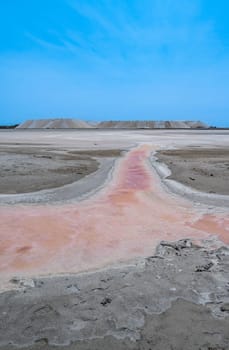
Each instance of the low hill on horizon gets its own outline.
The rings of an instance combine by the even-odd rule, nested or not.
[[[17,128],[22,129],[54,129],[83,128],[93,128],[93,126],[86,122],[82,120],[73,119],[67,118],[56,118],[52,119],[46,119],[28,120],[17,126]]]
[[[206,124],[200,121],[155,121],[151,120],[145,121],[114,121],[110,120],[112,121],[103,121],[97,124],[96,127],[99,128],[138,128],[155,129],[159,128],[160,129],[171,129],[182,128],[189,129],[202,128],[206,128],[210,127]]]
[[[137,120],[116,121],[114,120],[98,122],[88,122],[81,120],[66,118],[55,118],[53,119],[46,119],[28,120],[24,122],[17,126],[17,128],[22,129],[61,129],[84,128],[111,128],[116,129],[120,128],[127,129],[175,129],[188,129],[209,128],[208,125],[200,121],[171,121]]]

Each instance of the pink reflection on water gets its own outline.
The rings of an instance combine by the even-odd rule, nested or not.
[[[23,206],[1,207],[0,216],[0,275],[9,277],[18,274],[41,274],[75,272],[102,267],[107,264],[140,256],[146,256],[152,254],[157,244],[162,240],[176,240],[188,237],[199,240],[215,235],[225,243],[229,244],[229,214],[202,215],[194,209],[190,203],[169,194],[162,188],[160,181],[147,164],[146,160],[152,149],[146,145],[131,151],[119,162],[115,169],[113,179],[108,187],[93,197],[80,203],[72,204],[33,206]]]

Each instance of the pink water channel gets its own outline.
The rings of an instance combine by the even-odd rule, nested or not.
[[[162,240],[178,240],[182,238],[191,238],[197,241],[214,237],[229,245],[229,213],[207,214],[193,206],[191,202],[170,194],[162,186],[160,180],[149,165],[148,158],[152,149],[149,145],[142,145],[128,152],[122,159],[117,162],[113,173],[112,180],[98,193],[83,201],[69,204],[24,205],[4,206],[0,207],[0,276],[9,279],[16,275],[36,275],[77,272],[104,267],[109,264],[130,259],[135,257],[152,255],[158,243]]]

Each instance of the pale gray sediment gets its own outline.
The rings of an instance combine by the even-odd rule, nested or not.
[[[176,242],[161,242],[153,256],[138,259],[126,264],[98,271],[83,274],[25,280],[16,279],[11,282],[18,286],[18,290],[5,292],[0,295],[0,350],[10,350],[18,348],[23,349],[88,349],[114,349],[131,349],[136,350],[145,349],[171,349],[182,350],[199,349],[203,350],[216,349],[229,349],[229,248],[223,247],[210,251],[203,247],[196,246],[189,240],[183,240]]]
[[[155,170],[159,176],[163,185],[171,192],[182,197],[184,197],[193,202],[197,202],[206,205],[211,205],[215,207],[222,207],[229,208],[229,195],[216,194],[203,192],[188,186],[176,180],[168,178],[172,173],[168,165],[158,160],[157,153],[158,152],[154,152],[151,156],[150,161],[152,166]]]
[[[225,195],[229,195],[228,179],[229,175],[229,147],[223,146],[224,145],[214,147],[205,145],[201,146],[195,145],[190,146],[170,148],[168,149],[163,148],[156,153],[160,161],[168,165],[171,171],[170,179],[176,180],[186,185],[202,192]]]
[[[52,203],[65,202],[78,201],[84,199],[88,197],[97,191],[102,188],[108,179],[114,165],[116,158],[102,158],[98,159],[99,163],[99,168],[94,172],[90,174],[85,176],[79,180],[69,184],[56,188],[27,193],[13,194],[0,194],[0,204],[8,204],[10,205],[22,203],[29,204],[35,204]]]

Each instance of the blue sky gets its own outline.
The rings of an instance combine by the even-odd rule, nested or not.
[[[229,0],[0,0],[0,124],[14,123],[33,118],[70,117],[88,120],[121,119],[177,119],[202,120],[217,126],[229,126]]]

